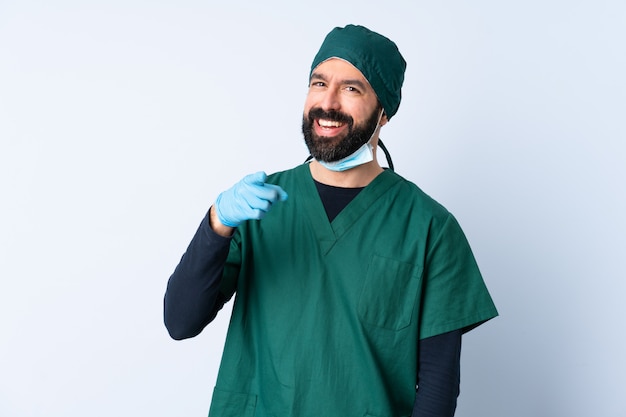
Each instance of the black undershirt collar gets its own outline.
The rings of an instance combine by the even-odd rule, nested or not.
[[[346,188],[327,185],[314,180],[317,189],[325,209],[329,221],[332,222],[337,215],[366,187]]]

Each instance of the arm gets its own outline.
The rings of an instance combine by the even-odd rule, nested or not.
[[[164,300],[164,319],[166,327],[171,337],[177,340],[193,337],[200,333],[205,326],[213,320],[226,301],[219,293],[221,278],[228,253],[232,233],[233,229],[214,222],[214,210],[212,207],[201,223],[188,248],[169,280]],[[215,232],[210,226],[215,224]]]
[[[461,329],[419,340],[419,352],[418,387],[412,417],[454,417],[459,392],[460,376]]]
[[[181,260],[168,282],[164,303],[164,320],[170,336],[177,340],[193,337],[200,333],[206,325],[212,321],[228,299],[219,292],[224,268],[228,255],[231,237],[236,227],[244,221],[263,218],[275,202],[286,200],[287,194],[279,186],[265,183],[266,175],[263,171],[246,176],[232,187],[219,195],[215,203],[203,220]]]

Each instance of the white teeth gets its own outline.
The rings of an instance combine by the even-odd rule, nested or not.
[[[342,123],[336,121],[324,120],[320,119],[318,122],[321,127],[338,127],[342,126]]]

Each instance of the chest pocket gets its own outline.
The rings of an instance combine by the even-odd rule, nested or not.
[[[367,324],[392,330],[400,330],[409,326],[417,302],[421,270],[419,266],[380,256],[374,254],[368,268],[357,308],[358,314],[362,322]]]

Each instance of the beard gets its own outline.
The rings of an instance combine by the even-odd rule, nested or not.
[[[325,162],[334,162],[342,159],[352,154],[363,145],[368,142],[378,126],[380,107],[378,106],[372,113],[363,125],[355,125],[352,117],[346,114],[333,110],[327,112],[319,108],[312,108],[307,115],[303,115],[302,130],[305,142],[312,157]],[[336,143],[337,137],[327,137],[316,134],[313,128],[316,119],[322,119],[340,122],[348,125],[348,133]]]

